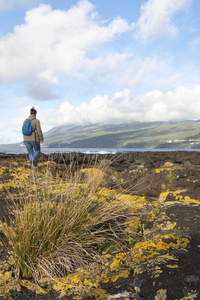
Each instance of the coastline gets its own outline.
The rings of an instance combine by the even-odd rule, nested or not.
[[[41,147],[41,153],[48,155],[54,153],[74,153],[95,154],[111,154],[122,153],[141,152],[192,152],[200,152],[200,149],[194,149],[188,148],[190,149],[168,148],[55,148]],[[28,150],[24,147],[11,147],[5,146],[7,147],[1,147],[0,145],[0,153],[11,154],[26,154]]]

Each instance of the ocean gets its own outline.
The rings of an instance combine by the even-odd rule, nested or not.
[[[110,154],[122,153],[133,152],[162,151],[195,151],[200,152],[200,149],[180,149],[162,148],[158,149],[158,148],[111,148],[51,148],[41,147],[41,152],[47,155],[53,153],[70,153],[70,152],[90,154],[105,154],[112,153]],[[19,147],[15,147],[7,145],[2,145],[4,146],[0,146],[0,151],[1,153],[12,154],[26,154],[27,152],[26,148],[23,146]]]

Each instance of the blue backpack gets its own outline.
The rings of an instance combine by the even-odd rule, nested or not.
[[[32,127],[32,120],[28,120],[28,118],[23,125],[22,128],[22,132],[24,135],[28,135],[28,136],[32,135],[33,132]]]

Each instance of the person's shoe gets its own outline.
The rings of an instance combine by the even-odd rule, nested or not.
[[[35,167],[39,166],[37,164],[37,162],[33,162],[33,166]]]

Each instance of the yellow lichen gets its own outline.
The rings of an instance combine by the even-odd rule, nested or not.
[[[177,300],[193,300],[197,299],[198,295],[197,297],[197,291],[191,291],[191,293],[188,293],[188,295],[180,299]]]
[[[128,277],[130,274],[131,273],[127,270],[123,270],[117,273],[119,274],[112,276],[111,276],[110,280],[113,282],[115,282],[120,278],[128,278]]]
[[[178,265],[174,264],[176,265],[172,265],[168,264],[167,266],[166,264],[166,267],[171,268],[178,268]]]
[[[151,241],[139,242],[136,244],[132,250],[132,258],[134,261],[137,260],[146,260],[151,257],[158,254],[160,250],[167,250],[171,248],[174,249],[185,248],[187,247],[189,243],[189,239],[187,238],[176,237],[172,235],[166,235],[164,236]],[[167,239],[173,240],[170,242],[165,242],[165,240],[169,240]]]
[[[159,228],[163,230],[170,230],[175,228],[176,226],[176,222],[172,222],[168,221],[165,222],[164,220],[163,223],[162,223],[159,225],[157,225],[157,228]]]
[[[164,172],[169,171],[173,170],[172,169],[171,167],[164,167],[162,168],[158,168],[156,169],[156,173]]]
[[[162,192],[159,196],[158,201],[160,202],[164,202],[166,199],[169,193],[169,191],[165,191],[167,192]]]
[[[165,162],[164,167],[171,167],[175,165],[171,162]]]
[[[158,289],[156,296],[155,295],[155,300],[166,300],[167,298],[167,290],[165,289],[160,289],[159,291]]]
[[[125,253],[120,253],[118,254],[117,254],[113,260],[113,261],[110,266],[111,271],[113,271],[117,269],[119,269],[119,267],[121,263],[124,259]]]

